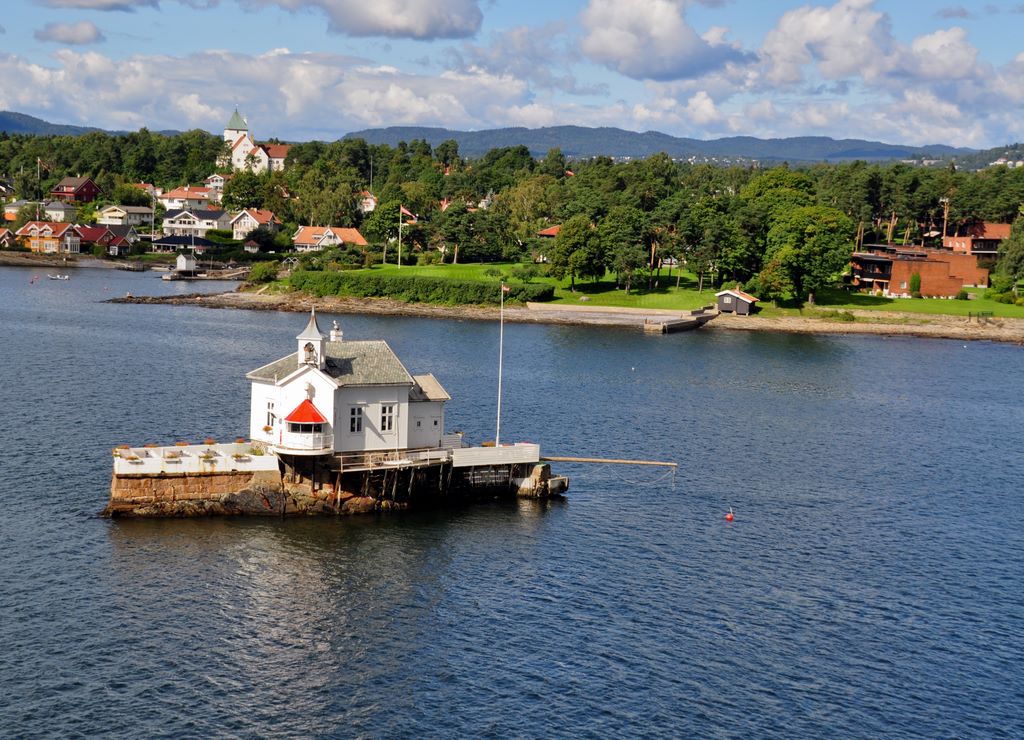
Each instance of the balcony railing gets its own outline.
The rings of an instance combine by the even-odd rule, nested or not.
[[[333,450],[334,444],[333,433],[311,433],[281,432],[275,446],[284,449],[308,451],[315,450]]]

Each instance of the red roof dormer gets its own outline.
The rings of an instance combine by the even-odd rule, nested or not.
[[[301,402],[289,415],[285,417],[285,422],[294,423],[320,424],[327,423],[327,419],[323,415],[315,406],[311,400],[307,399]]]

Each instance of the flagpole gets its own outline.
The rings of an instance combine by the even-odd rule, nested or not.
[[[496,430],[495,447],[500,447],[500,441],[501,412],[502,390],[503,350],[503,309],[505,289],[503,281],[500,288],[500,302],[499,347],[498,381],[497,398],[497,409]]]
[[[403,218],[402,207],[400,204],[399,221],[399,227],[398,250],[398,254],[397,263],[398,269],[400,269],[401,263],[401,256],[402,234]]]

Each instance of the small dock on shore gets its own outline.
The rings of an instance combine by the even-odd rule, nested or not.
[[[645,318],[643,326],[645,333],[668,334],[691,330],[699,328],[718,316],[718,311],[712,307],[708,306],[690,312],[688,316],[684,315],[676,317],[654,318]]]

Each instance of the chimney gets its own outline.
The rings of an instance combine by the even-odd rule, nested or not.
[[[341,342],[343,338],[343,333],[340,328],[336,319],[333,323],[330,333],[330,342]]]

